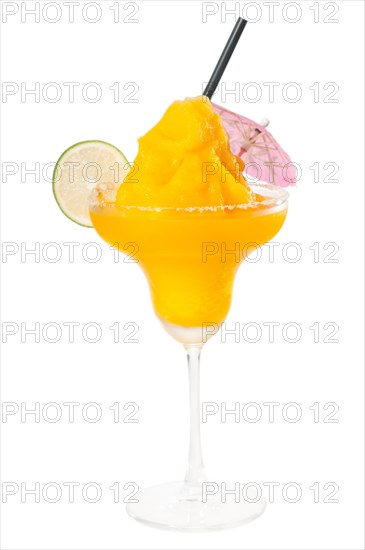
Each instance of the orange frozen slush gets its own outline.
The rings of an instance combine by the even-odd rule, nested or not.
[[[134,254],[147,276],[156,313],[162,320],[185,327],[200,327],[205,323],[220,323],[225,319],[230,306],[236,270],[249,252],[273,238],[283,224],[286,214],[286,204],[281,208],[266,207],[262,197],[253,193],[242,175],[243,162],[230,152],[228,136],[219,118],[206,98],[199,97],[174,102],[157,125],[139,140],[139,150],[132,169],[118,189],[115,202],[92,207],[90,213],[93,225],[102,238],[121,251],[129,252],[128,243],[133,243]]]

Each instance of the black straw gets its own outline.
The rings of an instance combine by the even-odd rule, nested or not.
[[[247,23],[245,19],[239,17],[222,53],[210,79],[203,93],[203,95],[211,99],[216,89],[223,74],[235,48],[244,29]]]

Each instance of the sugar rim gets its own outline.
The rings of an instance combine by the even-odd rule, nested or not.
[[[248,203],[233,205],[196,206],[186,207],[174,207],[164,206],[160,207],[152,206],[118,205],[113,202],[101,202],[97,201],[91,197],[89,203],[90,210],[101,211],[107,209],[114,208],[121,211],[125,211],[133,210],[151,212],[171,211],[178,212],[204,212],[208,211],[213,212],[239,209],[244,210],[259,208],[263,207],[267,208],[280,206],[284,204],[288,201],[289,195],[288,191],[280,187],[262,182],[256,182],[253,184],[249,184],[250,189],[258,194],[263,191],[269,192],[269,196],[264,201],[252,201]]]

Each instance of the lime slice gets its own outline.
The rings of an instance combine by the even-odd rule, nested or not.
[[[93,140],[80,142],[67,149],[57,161],[53,174],[53,193],[58,204],[63,213],[73,221],[83,226],[92,227],[89,211],[89,196],[96,187],[112,189],[117,189],[127,173],[129,165],[127,160],[121,151],[112,145],[102,141]]]

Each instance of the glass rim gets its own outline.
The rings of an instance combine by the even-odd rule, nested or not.
[[[115,203],[105,202],[107,203],[94,203],[90,201],[89,206],[91,210],[100,211],[107,208],[115,209],[121,211],[128,211],[133,210],[143,212],[184,212],[188,213],[197,212],[210,212],[240,210],[247,210],[261,208],[279,207],[287,202],[289,197],[288,191],[282,187],[264,182],[260,182],[248,183],[251,190],[258,193],[264,190],[268,195],[263,201],[252,201],[247,203],[228,205],[185,206],[178,207],[168,206],[152,206],[130,205],[118,205]]]

